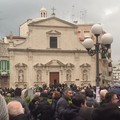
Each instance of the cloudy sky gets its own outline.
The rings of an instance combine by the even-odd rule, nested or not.
[[[11,31],[13,34],[14,35],[19,35],[19,25],[23,23],[25,21],[30,18],[35,18],[39,17],[39,12],[42,7],[45,7],[48,11],[49,15],[52,14],[52,10],[50,10],[54,7],[56,10],[55,9],[56,16],[66,20],[73,21],[73,20],[78,21],[81,23],[101,23],[103,26],[104,30],[112,34],[114,40],[112,44],[112,56],[113,64],[117,63],[120,58],[120,24],[119,26],[120,20],[120,0],[0,0],[0,35],[1,37],[7,35],[9,35]]]

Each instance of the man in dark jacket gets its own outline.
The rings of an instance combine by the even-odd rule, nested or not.
[[[38,107],[39,105],[39,96],[35,96],[30,102],[28,106],[30,111],[30,115],[32,115],[30,117],[34,120],[35,120],[39,119],[39,115],[40,115]]]
[[[71,89],[70,88],[66,88],[63,93],[62,97],[58,100],[56,108],[56,116],[57,116],[56,120],[63,120],[63,116],[66,114],[69,114],[70,111],[66,108],[69,108],[69,105],[72,103],[71,98],[73,95],[73,93]]]
[[[47,93],[41,93],[40,98],[41,99],[38,107],[39,113],[41,114],[40,119],[41,120],[53,120],[53,118],[54,112],[53,112],[51,103],[49,102]]]
[[[97,108],[93,111],[92,117],[92,120],[120,120],[120,106],[117,104],[108,104],[101,107]]]
[[[21,96],[22,92],[22,89],[20,88],[16,88],[14,92],[14,96],[13,100],[15,100],[19,101],[22,105],[25,111],[25,113],[29,118],[30,112],[30,111],[27,104],[25,102],[22,98]]]
[[[77,95],[73,96],[72,100],[72,104],[80,109],[79,110],[78,114],[79,112],[78,116],[82,117],[84,120],[91,120],[91,116],[94,108],[88,107],[86,105],[86,97],[82,94],[75,94]]]
[[[70,107],[66,109],[67,112],[63,114],[63,116],[62,120],[84,120],[81,116],[79,112],[80,108],[80,107],[74,105],[70,105]]]

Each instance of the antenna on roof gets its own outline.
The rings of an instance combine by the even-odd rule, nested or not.
[[[80,13],[80,19],[82,23],[85,23],[86,16],[87,10],[81,10]]]
[[[74,7],[76,6],[72,5],[72,23],[74,20],[74,16],[75,18],[74,11]]]

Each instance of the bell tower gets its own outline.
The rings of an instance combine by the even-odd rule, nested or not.
[[[43,6],[40,11],[40,17],[43,18],[47,18],[47,11]]]

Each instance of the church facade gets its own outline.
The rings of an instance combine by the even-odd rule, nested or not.
[[[83,26],[69,22],[59,18],[54,15],[50,16],[52,17],[47,17],[47,10],[43,7],[40,12],[40,18],[32,19],[27,20],[26,22],[20,25],[20,35],[18,36],[11,35],[6,37],[8,42],[9,42],[8,52],[9,54],[10,68],[9,87],[28,87],[28,88],[44,84],[50,85],[48,84],[64,83],[71,84],[73,83],[77,85],[77,86],[81,86],[90,84],[92,85],[96,85],[95,76],[96,78],[96,69],[95,56],[89,56],[86,50],[82,44],[82,42],[85,38],[86,37],[92,37],[92,33],[90,31],[92,24],[90,25],[83,25]],[[100,73],[104,67],[101,61],[100,64]],[[107,71],[108,73],[108,69],[106,69],[106,76],[108,76]]]

